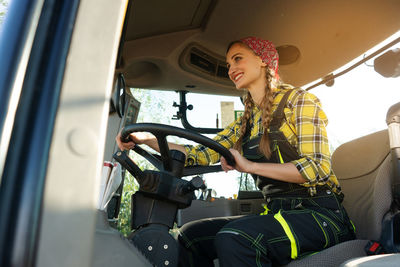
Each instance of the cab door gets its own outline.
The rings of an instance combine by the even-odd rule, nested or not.
[[[103,155],[106,125],[117,51],[127,4],[127,0],[70,0],[66,1],[52,0],[12,0],[1,34],[0,49],[0,176],[0,266],[91,266],[96,202]]]

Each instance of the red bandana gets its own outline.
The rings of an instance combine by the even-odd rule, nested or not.
[[[267,40],[265,40],[255,37],[248,37],[246,38],[240,39],[240,41],[247,45],[250,48],[254,51],[256,55],[260,57],[265,64],[274,71],[275,75],[277,75],[278,65],[279,56],[277,51],[273,43]]]

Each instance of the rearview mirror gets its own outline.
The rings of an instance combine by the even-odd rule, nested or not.
[[[126,100],[126,93],[125,88],[126,86],[124,77],[122,73],[119,73],[116,80],[114,89],[113,102],[116,111],[119,117],[121,118],[124,116]]]
[[[400,48],[396,48],[388,51],[374,60],[374,68],[378,73],[387,78],[392,77],[390,78],[394,78],[400,76]]]

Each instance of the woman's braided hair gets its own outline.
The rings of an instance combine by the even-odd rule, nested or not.
[[[272,119],[273,92],[273,88],[278,81],[276,80],[272,70],[266,67],[266,82],[265,93],[259,107],[262,112],[261,118],[262,120],[262,126],[264,130],[260,143],[259,147],[260,151],[268,160],[271,156],[271,152],[268,131],[269,126]],[[251,118],[252,111],[255,104],[249,92],[248,91],[244,98],[244,106],[245,108],[243,116],[241,118],[240,135],[237,141],[234,146],[235,149],[241,151],[243,139],[246,133],[247,129],[247,125]],[[240,41],[235,41],[229,44],[227,51],[229,51],[231,46],[237,43],[242,45],[246,47],[247,46]]]

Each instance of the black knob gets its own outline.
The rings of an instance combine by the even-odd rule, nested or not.
[[[190,181],[184,185],[181,189],[181,194],[184,195],[195,190],[197,190],[205,187],[204,181],[203,180],[200,176],[196,176]]]

